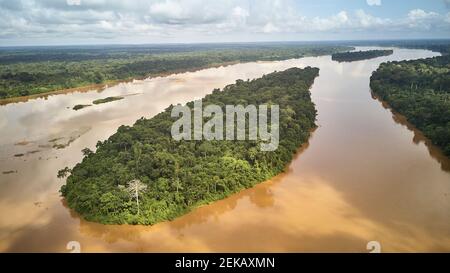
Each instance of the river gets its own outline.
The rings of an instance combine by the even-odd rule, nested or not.
[[[69,241],[79,241],[82,251],[132,252],[304,252],[368,252],[366,246],[369,241],[379,241],[382,251],[390,252],[415,251],[450,251],[450,161],[400,116],[394,113],[372,95],[369,88],[369,77],[381,62],[431,57],[439,54],[424,50],[394,49],[394,55],[350,63],[339,63],[332,61],[330,56],[314,57],[274,62],[258,62],[233,65],[124,83],[103,90],[63,94],[0,106],[0,252],[68,252],[66,246]],[[66,166],[72,167],[83,158],[81,150],[86,147],[94,149],[97,141],[107,139],[122,124],[131,125],[140,117],[152,117],[172,103],[185,102],[200,98],[215,88],[221,88],[237,79],[250,79],[292,67],[309,66],[320,67],[320,73],[311,90],[318,112],[318,126],[308,144],[301,148],[285,172],[271,180],[212,204],[201,207],[173,221],[150,226],[110,226],[87,222],[66,207],[58,192],[65,181],[56,177],[56,172]],[[126,99],[73,111],[72,107],[77,104],[89,104],[95,99],[124,94]]]

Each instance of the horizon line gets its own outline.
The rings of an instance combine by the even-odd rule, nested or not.
[[[394,39],[343,39],[339,40],[335,39],[325,40],[288,40],[284,41],[280,40],[260,41],[242,41],[210,42],[165,42],[143,43],[101,43],[81,44],[47,44],[25,45],[0,45],[0,48],[21,48],[29,47],[27,48],[36,47],[66,47],[89,46],[139,46],[172,45],[209,45],[232,44],[249,44],[280,43],[321,43],[344,42],[348,43],[351,42],[384,42],[407,41],[450,41],[450,38],[396,38]]]

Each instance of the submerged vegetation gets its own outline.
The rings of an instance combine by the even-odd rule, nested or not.
[[[120,96],[111,96],[106,98],[98,99],[93,101],[92,104],[78,104],[73,107],[72,109],[76,111],[92,106],[93,103],[95,105],[111,102],[124,99],[124,97]]]
[[[87,104],[78,104],[76,105],[72,108],[72,109],[76,111],[80,110],[84,108],[92,106],[93,105]]]
[[[38,94],[72,88],[109,83],[117,81],[196,69],[235,62],[268,61],[330,54],[351,49],[351,47],[321,44],[313,45],[289,43],[281,44],[247,44],[211,45],[175,45],[153,46],[112,46],[70,47],[8,48],[0,49],[0,99]]]
[[[349,62],[362,60],[376,58],[376,57],[387,56],[393,54],[393,50],[370,50],[366,51],[356,51],[348,52],[336,53],[332,54],[332,60],[340,62]]]
[[[316,111],[311,99],[309,90],[320,69],[308,67],[304,69],[292,68],[282,72],[275,72],[258,79],[249,81],[237,80],[235,84],[227,86],[222,90],[216,89],[202,100],[203,107],[213,104],[221,106],[224,112],[226,105],[279,105],[280,113],[278,150],[263,153],[260,149],[261,140],[206,141],[174,140],[171,135],[171,126],[178,119],[171,117],[172,106],[150,119],[141,118],[132,126],[121,126],[115,134],[103,142],[98,142],[96,152],[83,149],[84,159],[71,170],[66,168],[58,173],[58,177],[68,176],[66,185],[62,186],[61,191],[69,206],[88,220],[108,224],[151,224],[172,219],[201,205],[217,200],[266,180],[282,172],[300,146],[308,140],[311,131],[315,126]],[[187,104],[191,109],[194,101]]]
[[[98,105],[96,104],[101,104],[110,102],[120,100],[121,100],[125,97],[118,96],[114,96],[116,97],[107,97],[102,99],[98,99],[93,101],[93,104]]]
[[[443,152],[450,157],[450,55],[431,58],[409,61],[383,63],[371,77],[371,87],[374,93],[389,104],[393,109],[406,117],[409,122],[410,122],[423,132],[434,144],[442,148]]]

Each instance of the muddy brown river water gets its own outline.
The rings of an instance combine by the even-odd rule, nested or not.
[[[99,92],[71,93],[0,106],[0,251],[5,252],[68,252],[66,246],[69,241],[79,241],[83,252],[101,251],[114,252],[142,251],[147,252],[255,252],[308,252],[335,251],[368,252],[366,246],[369,241],[378,241],[383,251],[450,251],[450,161],[400,116],[392,113],[384,104],[372,96],[369,87],[369,77],[381,62],[431,57],[439,54],[423,50],[396,49],[391,56],[349,63],[333,63],[330,56],[316,57],[274,62],[261,62],[240,64],[119,84]],[[173,221],[150,226],[108,226],[84,221],[66,207],[58,192],[64,181],[56,177],[57,171],[66,166],[71,167],[82,159],[81,150],[86,147],[94,149],[97,141],[107,139],[121,124],[132,125],[139,117],[152,117],[172,103],[185,102],[200,98],[215,88],[221,88],[237,79],[252,79],[277,70],[309,66],[320,67],[320,75],[316,80],[311,92],[318,111],[318,126],[308,144],[301,148],[295,158],[284,173],[271,180],[207,206],[201,207]],[[72,107],[77,104],[88,104],[96,99],[117,95],[129,95],[122,100],[74,111]]]

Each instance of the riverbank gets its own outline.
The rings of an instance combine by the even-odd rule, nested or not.
[[[81,242],[83,252],[336,252],[368,252],[366,246],[369,241],[380,241],[383,252],[442,252],[450,250],[450,175],[430,153],[426,144],[412,142],[415,135],[410,129],[395,122],[390,111],[385,109],[370,96],[369,77],[381,62],[432,57],[438,54],[425,50],[395,49],[393,55],[356,63],[336,63],[328,56],[272,62],[247,63],[127,84],[126,88],[117,86],[104,91],[107,95],[140,94],[107,106],[77,111],[65,108],[77,103],[90,102],[106,95],[94,93],[75,93],[0,107],[0,124],[2,133],[0,155],[1,171],[18,171],[7,175],[0,174],[0,219],[0,252],[67,252],[66,246],[69,241]],[[81,162],[83,156],[80,151],[86,147],[94,151],[98,140],[106,140],[123,124],[131,126],[141,117],[152,118],[171,104],[184,103],[204,97],[214,89],[235,83],[236,79],[255,79],[276,71],[305,66],[320,67],[320,73],[311,90],[312,100],[316,105],[318,127],[309,139],[309,145],[300,156],[295,156],[284,173],[224,199],[198,208],[172,221],[162,222],[153,226],[135,225],[104,225],[87,221],[63,204],[58,192],[64,181],[55,177],[58,170]],[[37,149],[41,139],[45,143],[65,132],[71,132],[92,124],[92,129],[63,150],[50,149],[24,157],[12,157],[12,155]],[[24,140],[32,141],[27,145],[13,145]]]
[[[107,81],[102,83],[96,84],[87,85],[73,88],[63,89],[42,93],[25,96],[15,97],[10,98],[0,99],[0,106],[9,104],[13,103],[26,102],[30,100],[41,98],[47,99],[49,96],[58,95],[79,92],[83,93],[97,90],[97,92],[101,92],[108,88],[119,84],[132,82],[136,80],[143,80],[151,78],[162,77],[184,73],[189,72],[194,72],[210,68],[226,67],[227,66],[237,64],[242,62],[235,61],[233,62],[226,62],[218,64],[213,64],[205,66],[189,68],[190,69],[181,69],[165,72],[158,73],[143,77],[135,77],[124,79]]]
[[[117,52],[110,48],[103,48],[101,55],[91,49],[83,49],[81,52],[70,48],[64,49],[64,56],[58,55],[54,56],[50,46],[41,52],[30,49],[24,49],[18,52],[9,52],[0,56],[0,98],[5,99],[23,96],[21,100],[44,96],[92,87],[100,87],[105,84],[112,85],[120,82],[182,72],[195,71],[202,69],[242,62],[241,63],[261,61],[276,61],[313,56],[325,55],[352,49],[353,47],[332,45],[281,45],[261,45],[236,46],[229,48],[225,45],[202,48],[192,48],[186,51],[173,51],[161,49],[162,51],[154,52],[149,48],[137,53],[132,48],[126,47]],[[27,54],[29,60],[21,60],[21,54]],[[68,57],[75,51],[78,57]]]
[[[403,115],[437,146],[441,148],[444,154],[450,157],[450,83],[447,76],[450,71],[448,67],[450,63],[450,57],[446,55],[427,59],[383,63],[371,76],[370,81],[371,90],[390,105],[390,106]]]
[[[428,150],[431,157],[432,157],[441,164],[441,168],[445,171],[450,172],[450,161],[441,148],[433,143],[432,140],[425,136],[423,132],[413,124],[408,121],[407,117],[402,114],[394,109],[388,102],[384,100],[377,94],[371,90],[371,95],[373,99],[379,101],[384,108],[392,113],[392,119],[397,123],[404,126],[409,130],[414,133],[414,138],[413,136],[412,142],[416,144],[424,143]]]
[[[276,125],[271,118],[271,138],[262,140],[248,139],[244,141],[230,140],[199,140],[194,142],[186,140],[174,140],[169,128],[176,121],[171,117],[172,106],[150,119],[140,119],[132,126],[120,126],[117,132],[105,141],[96,145],[96,151],[85,153],[84,159],[71,170],[66,182],[61,188],[61,192],[67,201],[68,205],[87,220],[104,224],[139,224],[150,225],[179,217],[197,206],[222,199],[243,189],[251,187],[283,172],[300,146],[309,139],[311,129],[315,127],[316,111],[312,102],[309,90],[319,73],[319,69],[308,67],[302,69],[293,67],[281,72],[274,72],[250,81],[237,80],[235,84],[225,86],[221,92],[215,91],[202,99],[203,105],[259,105],[274,104],[282,110]],[[135,205],[129,206],[129,198],[141,201]],[[265,130],[261,124],[257,131]],[[227,126],[226,130],[234,130]]]

